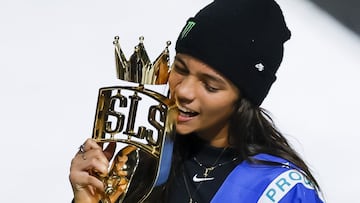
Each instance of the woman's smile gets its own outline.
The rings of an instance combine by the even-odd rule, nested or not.
[[[179,112],[177,121],[180,122],[184,122],[192,120],[195,116],[199,115],[199,113],[178,105],[178,108]]]

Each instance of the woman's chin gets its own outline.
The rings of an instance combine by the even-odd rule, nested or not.
[[[177,134],[183,135],[187,135],[193,133],[194,131],[194,129],[184,126],[178,125],[177,124],[176,129]]]

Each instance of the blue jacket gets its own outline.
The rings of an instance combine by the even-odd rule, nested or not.
[[[252,164],[247,161],[245,161],[238,165],[228,176],[218,191],[212,199],[211,203],[231,203],[235,202],[244,203],[324,203],[319,193],[314,188],[310,181],[308,181],[302,173],[295,166],[284,159],[266,154],[259,154],[254,157],[255,159],[280,163],[283,165],[277,166],[258,164]]]

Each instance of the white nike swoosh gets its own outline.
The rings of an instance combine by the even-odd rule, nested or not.
[[[214,180],[214,177],[206,178],[207,177],[201,178],[197,177],[197,175],[196,173],[193,177],[193,181],[196,182],[200,182]]]

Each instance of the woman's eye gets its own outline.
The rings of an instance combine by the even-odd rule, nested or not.
[[[178,66],[179,65],[174,65],[173,67],[174,71],[176,71],[178,73],[182,75],[185,75],[189,73],[189,72],[186,68]]]
[[[219,89],[210,85],[206,83],[204,83],[205,89],[208,91],[214,93],[212,92],[217,92]]]

